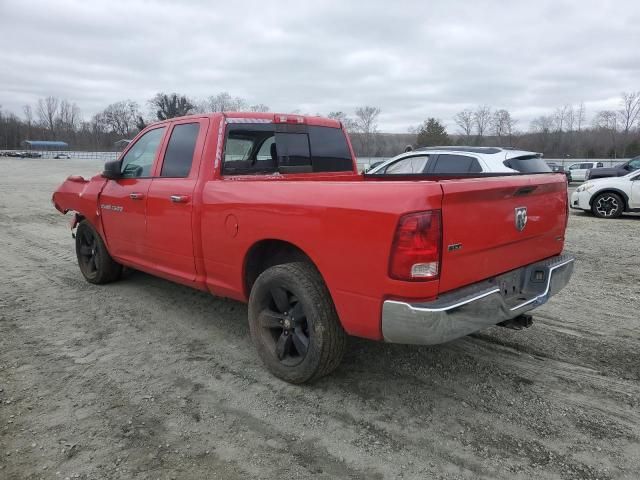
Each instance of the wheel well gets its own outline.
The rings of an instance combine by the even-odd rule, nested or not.
[[[244,285],[246,297],[248,298],[254,283],[260,274],[270,267],[286,263],[297,262],[306,262],[318,269],[307,254],[303,252],[300,248],[286,241],[273,240],[263,240],[253,245],[246,255],[244,265]]]
[[[626,210],[628,205],[628,199],[627,195],[623,192],[619,190],[613,189],[605,189],[601,191],[600,191],[593,195],[592,196],[590,200],[590,206],[593,206],[593,203],[595,199],[596,198],[602,194],[607,193],[611,193],[616,194],[622,198],[624,210]]]

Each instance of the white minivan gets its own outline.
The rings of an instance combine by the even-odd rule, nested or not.
[[[582,161],[584,162],[575,163],[569,166],[568,169],[571,174],[571,181],[578,181],[582,182],[586,180],[586,172],[591,169],[597,168],[601,168],[604,166],[603,162],[587,161]]]

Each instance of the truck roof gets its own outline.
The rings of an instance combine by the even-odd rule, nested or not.
[[[341,122],[329,118],[316,116],[282,113],[264,112],[214,112],[210,113],[196,114],[181,117],[177,117],[157,122],[153,122],[153,125],[160,124],[180,119],[197,118],[207,118],[216,119],[223,117],[230,123],[251,123],[252,120],[258,123],[285,123],[302,124],[335,128],[342,128]]]

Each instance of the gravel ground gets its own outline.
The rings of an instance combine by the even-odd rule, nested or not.
[[[566,249],[578,257],[574,279],[565,290],[537,312],[534,327],[520,333],[496,327],[446,345],[427,347],[391,345],[354,339],[338,372],[311,386],[290,386],[265,372],[249,340],[245,306],[135,272],[122,281],[101,288],[84,282],[77,267],[66,218],[56,213],[49,201],[52,190],[70,173],[91,174],[101,166],[84,160],[0,159],[0,479],[75,478],[108,479],[294,478],[597,479],[640,478],[640,216],[630,216],[617,220],[602,220],[571,211]]]

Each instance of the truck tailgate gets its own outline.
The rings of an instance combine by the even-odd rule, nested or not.
[[[546,174],[440,181],[443,192],[442,211],[443,235],[441,275],[439,291],[444,292],[492,277],[498,274],[559,254],[563,250],[565,228],[567,216],[567,189],[564,175]],[[523,215],[526,210],[526,221],[525,226]]]

